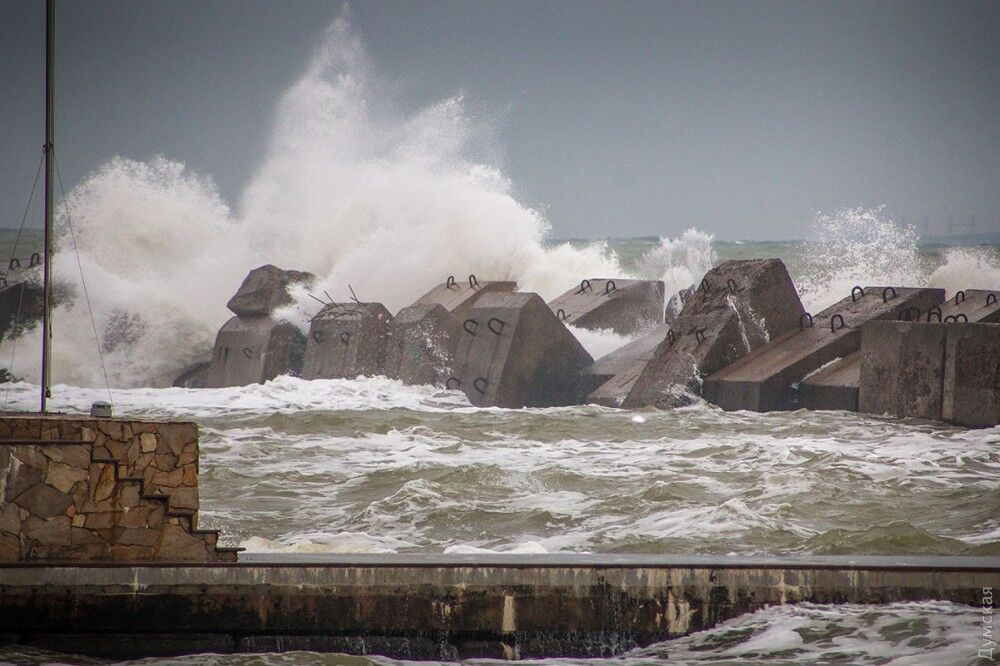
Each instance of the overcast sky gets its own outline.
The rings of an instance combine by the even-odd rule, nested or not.
[[[817,211],[884,204],[909,222],[975,214],[982,220],[1000,218],[1000,2],[845,2],[693,3],[462,2],[353,2],[352,20],[378,70],[413,108],[462,92],[472,113],[495,121],[500,164],[524,202],[543,211],[559,237],[673,235],[692,225],[728,239],[795,238]],[[301,72],[322,31],[341,9],[341,2],[57,1],[57,145],[68,187],[116,154],[143,160],[160,153],[214,178],[226,200],[236,207],[240,192],[263,156],[275,102]],[[0,0],[0,227],[18,226],[43,142],[44,2]]]

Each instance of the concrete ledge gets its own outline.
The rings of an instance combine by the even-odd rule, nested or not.
[[[150,566],[10,563],[0,567],[0,633],[18,635],[18,642],[97,656],[163,656],[202,651],[277,651],[295,649],[381,654],[410,658],[589,656],[608,655],[696,631],[765,606],[806,601],[820,603],[873,603],[933,599],[981,605],[983,587],[1000,588],[1000,557],[847,557],[757,558],[687,556],[581,555],[258,555],[248,554],[236,565],[205,563]]]

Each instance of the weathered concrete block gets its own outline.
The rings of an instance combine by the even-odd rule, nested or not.
[[[660,325],[645,335],[602,357],[584,369],[581,376],[582,391],[586,396],[586,402],[612,407],[621,407],[636,380],[653,356],[656,349],[665,338],[670,329],[669,325]]]
[[[524,407],[541,407],[575,404],[579,393],[580,371],[594,360],[538,295],[529,293],[490,293],[482,296],[468,313],[455,355],[455,374],[446,383],[451,388],[461,388],[475,406]]]
[[[726,366],[796,326],[803,309],[785,265],[779,259],[727,261],[707,273],[696,290],[687,299],[681,312],[621,403],[626,409],[647,406],[670,407],[690,402],[692,393],[700,392],[702,378]]]
[[[860,350],[831,363],[803,379],[798,388],[798,406],[807,409],[840,410],[857,411],[861,369],[861,354]],[[902,311],[899,316],[905,321],[948,322],[964,321],[971,322],[1000,322],[1000,306],[996,292],[981,290],[958,291],[953,297],[942,303],[932,306],[925,311],[915,307]]]
[[[703,394],[706,399],[726,409],[764,411],[794,409],[797,405],[796,383],[831,361],[859,350],[861,345],[861,325],[877,319],[897,319],[908,309],[924,310],[943,301],[944,291],[937,289],[878,287],[856,288],[851,295],[814,316],[803,314],[801,325],[769,342],[755,351],[710,376],[705,382]]]
[[[1000,424],[1000,324],[986,323],[953,323],[947,325],[948,329],[945,357],[942,408],[942,415],[945,420],[968,427],[988,427]]]
[[[392,317],[381,303],[350,303],[327,304],[313,319],[306,345],[302,374],[305,379],[353,378],[360,376],[373,376],[381,373]]]
[[[444,282],[432,289],[416,301],[413,305],[441,305],[459,321],[464,321],[470,308],[474,306],[480,297],[488,293],[513,293],[517,287],[516,282],[510,281],[478,281],[475,275],[470,275],[467,280],[461,281],[451,276]]]
[[[966,322],[995,323],[1000,322],[1000,292],[996,292],[984,290],[965,290],[956,292],[953,296],[936,307],[929,308],[923,313],[907,313],[911,316],[919,314],[924,314],[921,320],[929,322]]]
[[[291,303],[292,299],[288,294],[287,289],[290,285],[298,283],[311,283],[316,277],[309,272],[291,270],[284,270],[271,265],[265,265],[250,271],[237,292],[228,302],[227,307],[238,316],[249,317],[268,315],[277,308]]]
[[[945,346],[948,327],[942,324],[931,324],[900,321],[872,321],[862,326],[859,398],[859,410],[866,413],[882,414],[938,420],[941,418],[945,359]]]
[[[384,373],[387,377],[400,380],[406,384],[444,385],[445,381],[451,376],[455,349],[458,343],[461,325],[441,304],[409,306],[400,311],[391,322],[384,363]]]
[[[631,335],[663,323],[664,303],[664,285],[663,281],[596,278],[586,279],[548,304],[564,324],[592,330],[611,330],[620,335]]]
[[[815,410],[831,410],[858,411],[858,400],[861,366],[861,351],[852,353],[825,366],[803,379],[798,386],[798,407]]]
[[[252,317],[232,317],[220,330],[217,336],[212,359],[203,385],[210,387],[240,386],[265,382],[282,374],[298,375],[301,371],[306,341],[299,329],[291,323],[275,321],[269,316]]]

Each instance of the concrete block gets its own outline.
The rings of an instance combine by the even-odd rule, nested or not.
[[[990,427],[1000,424],[1000,324],[986,323],[953,323],[947,325],[948,331],[945,355],[944,383],[942,405],[942,415],[945,420],[968,427]]]
[[[413,305],[441,305],[460,322],[467,318],[469,309],[474,306],[480,297],[488,293],[513,293],[517,287],[516,281],[486,281],[480,282],[475,275],[471,275],[465,280],[456,280],[454,276],[449,276],[446,281],[433,288],[416,301]]]
[[[392,316],[381,303],[349,303],[328,304],[313,318],[306,344],[302,373],[304,379],[354,378],[360,376],[373,376],[381,373]]]
[[[566,325],[593,330],[611,330],[620,335],[631,335],[663,323],[664,303],[664,285],[663,281],[596,278],[590,278],[583,281],[549,303],[550,307]]]
[[[455,357],[455,373],[447,382],[448,387],[462,389],[475,406],[525,407],[542,407],[573,404],[577,401],[580,385],[580,372],[594,360],[538,295],[530,293],[489,293],[480,297],[463,322]]]
[[[1000,292],[996,292],[984,290],[964,290],[956,292],[951,298],[936,307],[930,308],[924,312],[921,320],[929,322],[965,322],[996,323],[1000,322]],[[907,315],[911,317],[919,313],[913,312]]]
[[[282,374],[298,375],[301,371],[303,355],[306,344],[305,338],[296,326],[288,322],[278,322],[267,316],[253,317],[232,317],[220,330],[217,336],[212,359],[204,379],[204,386],[211,387],[240,386],[268,381]]]
[[[779,259],[727,261],[707,273],[695,291],[689,295],[680,313],[623,400],[622,407],[633,408],[646,406],[671,407],[689,403],[693,394],[700,392],[702,378],[726,366],[796,326],[803,309],[785,265]]]
[[[861,352],[858,351],[836,360],[809,375],[800,382],[798,389],[798,407],[813,410],[831,410],[858,411],[858,399],[861,363]]]
[[[805,378],[798,386],[798,406],[802,408],[815,409],[857,411],[860,380],[861,352],[855,352],[826,366]],[[901,320],[910,321],[943,322],[965,321],[972,322],[1000,322],[1000,305],[996,292],[981,290],[958,291],[953,297],[922,312],[919,308],[911,308],[900,313]]]
[[[391,322],[384,363],[384,373],[387,377],[400,380],[406,384],[443,385],[452,374],[453,360],[462,324],[440,304],[410,306],[400,311]]]
[[[656,349],[665,338],[670,327],[662,324],[645,335],[602,357],[583,370],[581,380],[582,390],[586,395],[586,402],[612,407],[621,407],[632,386],[652,357]]]
[[[811,373],[838,358],[843,358],[861,348],[861,325],[877,319],[898,319],[904,311],[915,309],[926,310],[942,301],[945,293],[939,289],[876,287],[856,287],[852,294],[814,316],[803,314],[801,323],[785,334],[777,337],[753,352],[708,377],[705,382],[703,394],[706,399],[726,409],[762,411],[795,409],[798,403],[795,385]]]
[[[859,410],[866,413],[883,414],[937,420],[941,420],[947,325],[896,321],[872,321],[862,326],[859,398]]]
[[[290,304],[292,300],[287,291],[288,286],[298,283],[312,283],[316,276],[307,272],[281,269],[271,265],[265,265],[250,271],[235,295],[228,302],[227,307],[237,315],[247,317],[268,315],[279,307]]]

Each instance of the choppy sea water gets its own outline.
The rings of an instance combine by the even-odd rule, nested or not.
[[[675,411],[624,411],[592,406],[526,410],[474,409],[460,393],[428,387],[408,387],[384,378],[314,381],[283,377],[264,385],[224,389],[129,388],[111,392],[119,416],[194,420],[201,426],[201,525],[222,530],[224,543],[270,552],[586,552],[740,554],[1000,554],[1000,429],[966,430],[944,424],[838,412],[727,413],[703,402]],[[982,618],[979,609],[930,602],[873,607],[815,606],[769,609],[691,637],[636,651],[613,663],[644,663],[669,657],[682,663],[739,663],[753,659],[775,663],[973,663],[979,643],[972,626]],[[872,256],[854,257],[851,271],[829,273],[830,257],[816,259],[817,247],[798,243],[711,244],[711,261],[743,256],[782,256],[809,306],[815,310],[872,271]],[[901,273],[868,278],[917,284],[992,286],[1000,267],[996,245],[977,248],[921,247]],[[668,247],[656,239],[633,239],[612,245],[624,264],[634,266],[666,248],[666,278],[675,267],[685,280],[705,258],[688,246]],[[294,653],[231,657],[192,656],[183,663],[370,663],[351,657]],[[104,389],[55,386],[53,409],[86,412],[93,401],[108,398]],[[37,386],[23,382],[0,386],[0,394],[7,409],[36,409]],[[577,332],[596,357],[626,341],[615,336]],[[29,652],[0,653],[21,662]],[[43,660],[70,657],[31,653]]]

